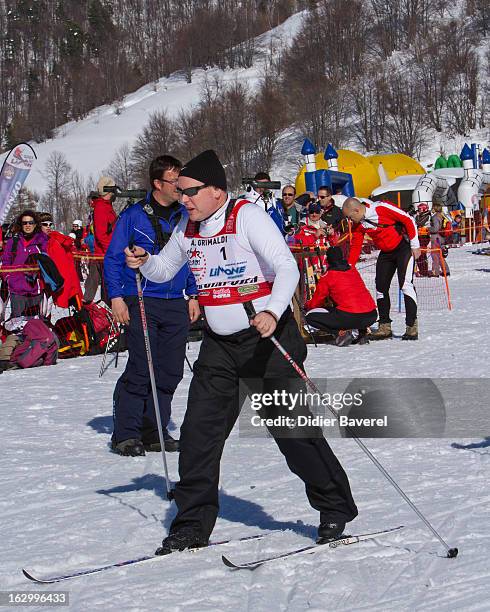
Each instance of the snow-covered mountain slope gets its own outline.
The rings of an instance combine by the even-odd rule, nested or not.
[[[488,610],[490,575],[488,556],[490,537],[488,476],[490,453],[489,430],[482,419],[472,440],[455,434],[442,439],[378,439],[365,442],[450,544],[460,548],[458,559],[445,559],[442,547],[351,440],[337,438],[330,441],[348,473],[361,514],[347,529],[354,534],[405,524],[406,530],[384,539],[268,565],[253,572],[232,572],[221,564],[221,552],[242,561],[310,544],[319,518],[307,503],[301,482],[290,473],[272,439],[240,437],[236,428],[226,446],[222,466],[221,510],[213,538],[222,539],[275,530],[283,531],[261,541],[172,556],[149,563],[45,587],[26,582],[21,567],[44,573],[81,569],[152,553],[166,532],[175,510],[166,500],[160,455],[151,453],[144,458],[123,458],[109,453],[113,388],[126,363],[123,355],[117,371],[111,365],[102,379],[97,378],[102,356],[68,360],[49,367],[0,374],[2,453],[0,457],[2,563],[0,567],[1,590],[26,590],[43,593],[62,588],[70,593],[70,610],[205,612],[249,610],[253,612],[323,610],[421,611]],[[310,346],[306,369],[311,376],[348,377],[488,377],[486,342],[489,311],[490,258],[472,255],[469,247],[450,252],[453,311],[420,313],[421,340],[410,343],[395,340],[345,348]],[[176,427],[182,422],[190,377],[188,368],[172,405]],[[177,455],[168,455],[171,479],[177,479]],[[395,315],[394,330],[403,330],[403,316]],[[191,363],[197,355],[198,345],[192,344],[188,353]],[[489,401],[484,393],[480,399],[485,409]],[[460,410],[467,411],[467,404],[462,397]]]
[[[181,110],[189,108],[199,102],[201,88],[205,80],[219,78],[226,82],[241,81],[252,89],[257,85],[268,57],[272,54],[280,52],[292,39],[302,23],[304,12],[293,15],[277,27],[256,38],[257,59],[250,69],[221,70],[216,68],[193,70],[192,83],[188,84],[183,74],[175,74],[144,86],[133,93],[126,95],[117,106],[108,105],[96,108],[85,119],[70,122],[59,128],[55,138],[40,144],[33,144],[38,158],[25,184],[32,191],[43,193],[46,188],[46,180],[43,175],[46,161],[53,151],[61,151],[66,157],[68,162],[81,176],[98,178],[103,170],[107,168],[118,149],[126,143],[132,145],[153,112],[165,110],[170,117],[176,117]],[[1,156],[0,164],[5,156]]]

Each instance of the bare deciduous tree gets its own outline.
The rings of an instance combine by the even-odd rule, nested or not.
[[[394,152],[400,152],[412,157],[420,157],[421,151],[426,142],[426,120],[425,109],[422,98],[411,85],[410,76],[404,76],[400,74],[393,74],[387,82],[386,96],[387,100],[387,112],[386,143],[389,149]]]
[[[152,114],[147,124],[138,138],[132,150],[134,180],[142,187],[149,184],[148,173],[148,169],[151,161],[158,156],[166,154],[175,154],[178,148],[177,133],[174,122],[170,120],[164,111],[160,111]]]
[[[105,173],[114,178],[117,186],[124,190],[134,188],[134,172],[132,151],[127,142],[118,149]]]
[[[71,204],[70,199],[72,168],[68,162],[64,154],[58,151],[54,151],[50,155],[47,160],[45,167],[44,176],[48,184],[48,189],[41,201],[42,209],[51,213],[58,224],[62,224],[66,228],[71,220]]]

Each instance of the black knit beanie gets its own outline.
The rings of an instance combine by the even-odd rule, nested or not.
[[[342,271],[346,271],[350,269],[350,265],[348,263],[345,259],[341,248],[337,246],[329,248],[326,253],[328,265],[329,269],[334,270]]]
[[[196,180],[208,185],[216,187],[221,189],[227,192],[227,182],[224,169],[214,150],[206,150],[195,157],[186,163],[180,172],[180,176],[188,177]]]

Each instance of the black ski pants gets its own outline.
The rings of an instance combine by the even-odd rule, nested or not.
[[[397,273],[399,286],[404,296],[406,319],[406,326],[413,326],[417,317],[417,296],[413,281],[414,273],[414,260],[410,245],[404,238],[400,243],[393,251],[387,252],[381,252],[378,257],[376,267],[376,281],[377,303],[380,323],[387,323],[392,322],[389,315],[391,306],[389,291],[394,274]]]
[[[180,481],[175,487],[175,496],[178,512],[171,526],[171,533],[186,525],[193,524],[205,537],[209,537],[214,527],[219,511],[218,494],[220,462],[225,442],[239,416],[239,379],[263,379],[263,390],[299,388],[303,383],[292,367],[267,338],[261,339],[254,327],[228,336],[222,336],[206,331],[198,358],[194,365],[194,373],[189,392],[187,409],[181,430],[179,466]],[[352,496],[347,476],[335,455],[323,437],[321,429],[316,427],[294,428],[269,427],[269,431],[285,458],[290,470],[304,481],[308,499],[312,507],[320,511],[322,521],[351,521],[357,514],[357,509]],[[306,355],[306,347],[289,308],[279,322],[275,336],[301,368]],[[269,414],[275,417],[278,411],[271,407]],[[301,407],[302,412],[308,411],[307,407]],[[251,461],[259,459],[251,456]]]
[[[327,310],[320,310],[307,313],[306,318],[307,322],[314,327],[326,331],[333,332],[339,330],[351,330],[356,329],[363,330],[372,325],[376,320],[378,315],[376,309],[365,313],[351,313],[334,308]]]

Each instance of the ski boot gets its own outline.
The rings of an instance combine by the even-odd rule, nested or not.
[[[345,522],[341,521],[334,522],[324,521],[326,522],[321,522],[318,528],[318,533],[317,544],[324,544],[330,542],[339,538],[342,534],[344,530],[345,526]]]
[[[164,435],[164,444],[166,452],[177,452],[180,450],[179,441],[175,439],[166,432]],[[161,452],[161,446],[160,441],[152,442],[143,441],[144,449],[148,452]]]
[[[162,541],[162,545],[155,551],[155,555],[166,555],[178,551],[182,551],[186,549],[192,549],[206,547],[210,541],[206,538],[192,525],[188,525],[182,527],[171,533]]]
[[[378,329],[371,332],[368,337],[369,340],[382,340],[392,338],[392,331],[390,322],[386,323],[379,322]]]
[[[406,330],[401,339],[404,340],[418,340],[418,322],[416,319],[414,323],[412,326],[406,326]]]
[[[134,457],[139,456],[145,456],[145,450],[143,444],[140,440],[136,439],[130,439],[117,443],[112,441],[111,445],[112,451],[116,453],[123,456],[130,456]]]

